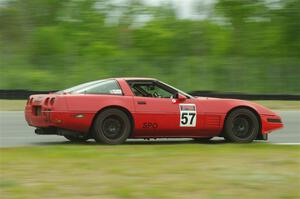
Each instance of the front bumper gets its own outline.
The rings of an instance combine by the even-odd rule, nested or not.
[[[270,133],[270,132],[284,127],[284,125],[280,116],[274,115],[261,115],[262,132],[262,134],[265,134]]]

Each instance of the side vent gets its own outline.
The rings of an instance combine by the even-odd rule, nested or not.
[[[218,127],[216,128],[220,127],[221,120],[221,116],[215,115],[210,115],[206,116],[205,122],[206,126],[210,128],[213,127]]]

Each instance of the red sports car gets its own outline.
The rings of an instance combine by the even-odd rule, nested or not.
[[[128,138],[193,138],[199,141],[208,140],[216,136],[223,137],[230,142],[247,143],[256,140],[266,140],[268,133],[276,129],[282,128],[283,124],[280,117],[270,110],[260,105],[247,101],[231,99],[224,99],[201,97],[194,97],[184,92],[158,80],[149,78],[112,78],[85,83],[59,92],[45,95],[33,95],[29,97],[25,110],[25,117],[29,125],[36,127],[35,134],[50,134],[61,135],[72,141],[84,141],[93,137],[98,142],[109,144],[121,144]]]

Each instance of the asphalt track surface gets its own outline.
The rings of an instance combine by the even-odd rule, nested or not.
[[[33,127],[29,127],[25,121],[23,112],[19,111],[0,111],[0,147],[30,146],[35,145],[48,145],[67,144],[71,144],[65,138],[61,136],[51,135],[35,135]],[[300,144],[300,111],[276,111],[282,118],[285,125],[286,126],[282,129],[269,134],[269,139],[266,143],[283,144]],[[196,143],[189,139],[159,139],[157,140],[129,140],[125,143],[130,144],[169,144]],[[217,138],[207,144],[221,144],[225,142]],[[87,144],[96,144],[91,139]],[[255,141],[258,142],[263,142],[261,141]]]

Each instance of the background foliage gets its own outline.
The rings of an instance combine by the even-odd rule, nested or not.
[[[163,3],[159,6],[150,6],[139,0],[116,1],[107,0],[1,0],[0,8],[0,89],[13,89],[20,88],[25,89],[46,90],[61,89],[81,82],[115,76],[148,76],[155,77],[188,91],[197,90],[238,91],[254,93],[300,93],[300,0],[245,0],[241,1],[229,0],[212,1],[209,6],[204,6],[202,1],[194,1],[194,12],[205,17],[178,18],[177,10],[171,2]]]

